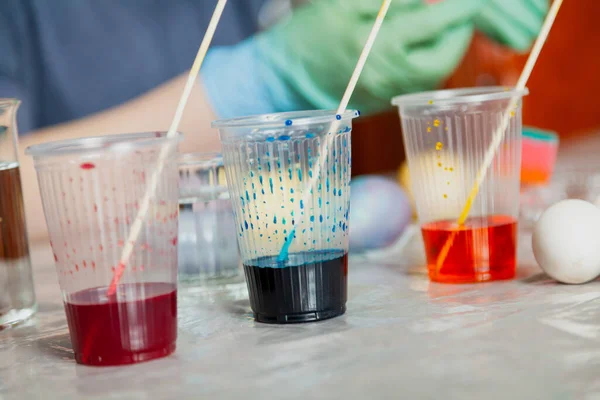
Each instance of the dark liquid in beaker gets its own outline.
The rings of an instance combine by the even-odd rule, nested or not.
[[[0,325],[17,322],[32,314],[35,308],[35,296],[29,254],[22,189],[18,162],[4,163],[0,161]]]
[[[347,280],[348,264],[347,253],[341,251],[317,251],[298,253],[290,253],[287,262],[279,263],[276,256],[258,258],[244,264],[244,268],[249,291],[250,303],[256,320],[260,322],[275,323],[288,323],[316,321],[331,318],[344,313],[347,296]]]
[[[90,365],[121,365],[145,361],[165,356],[172,353],[175,349],[177,333],[177,293],[175,284],[165,283],[118,284],[116,294],[106,298],[108,287],[90,289],[71,294],[65,306],[71,339],[77,362]]]

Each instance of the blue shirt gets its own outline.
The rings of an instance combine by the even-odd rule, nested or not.
[[[15,97],[23,100],[18,116],[20,133],[79,118],[125,102],[186,71],[191,65],[216,4],[216,0],[0,0],[0,97]],[[213,40],[214,45],[235,44],[258,30],[258,12],[264,0],[229,0]]]

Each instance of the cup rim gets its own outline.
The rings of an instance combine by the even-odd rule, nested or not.
[[[82,138],[61,140],[30,146],[25,149],[25,154],[34,157],[51,157],[72,154],[85,154],[97,152],[127,152],[142,148],[151,147],[157,147],[172,142],[179,143],[183,138],[183,134],[178,131],[176,137],[169,138],[166,131],[156,131],[150,132],[115,134]]]
[[[291,126],[317,124],[315,123],[333,122],[337,114],[336,110],[306,110],[300,111],[273,113],[239,117],[227,119],[216,120],[211,123],[212,128],[222,129],[225,128],[283,128]],[[353,119],[359,116],[360,112],[354,109],[347,109],[341,115],[341,120]]]
[[[496,86],[487,86],[483,87],[477,87],[439,90],[400,95],[393,98],[391,103],[397,107],[406,106],[432,105],[433,106],[458,104],[508,99],[516,97],[522,97],[529,94],[528,88],[518,89],[514,87]]]
[[[223,164],[223,158],[221,153],[217,152],[189,152],[185,153],[179,153],[177,160],[178,166],[211,166],[216,165]]]

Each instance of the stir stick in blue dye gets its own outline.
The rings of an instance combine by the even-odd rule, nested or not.
[[[341,116],[345,112],[351,97],[375,40],[378,34],[389,7],[392,0],[383,0],[383,2],[371,31],[363,48],[340,103],[336,113],[336,119],[333,123],[330,131],[335,133]],[[295,229],[292,229],[278,256],[278,261],[282,262],[286,260],[288,256],[289,248],[295,235]],[[320,156],[321,160],[319,164],[323,164],[326,157],[325,150],[330,147],[328,142],[332,139],[327,138],[323,143]],[[309,188],[314,187],[316,179],[309,180]],[[335,135],[328,135],[332,137]]]

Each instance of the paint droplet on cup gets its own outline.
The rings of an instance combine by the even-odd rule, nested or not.
[[[442,149],[443,148],[443,144],[441,142],[437,142],[436,145],[436,150],[438,150],[438,151]]]
[[[175,246],[177,245],[178,239],[179,238],[175,237],[171,240],[172,245]]]
[[[86,170],[94,169],[96,167],[95,164],[91,163],[82,163],[80,166],[81,169]]]

